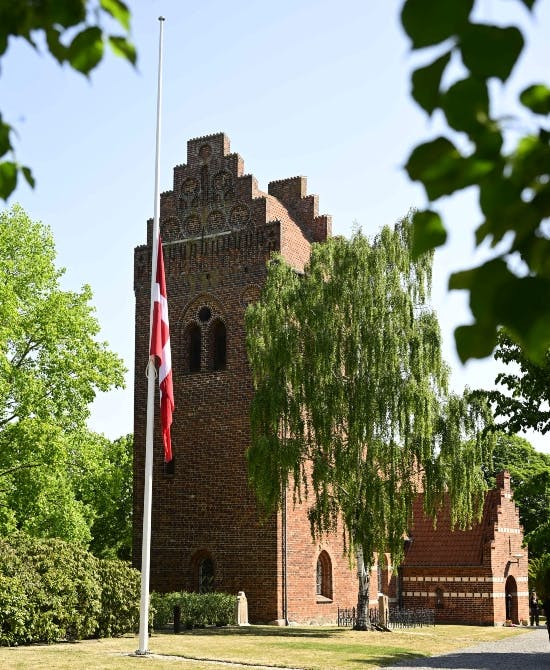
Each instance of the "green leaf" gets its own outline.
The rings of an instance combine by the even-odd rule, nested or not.
[[[409,175],[412,180],[421,181],[430,180],[446,172],[446,166],[452,164],[455,159],[460,158],[460,154],[452,142],[444,137],[439,137],[429,142],[424,143],[414,148],[405,167]]]
[[[17,182],[17,166],[14,162],[7,161],[0,163],[0,198],[6,200],[15,189]]]
[[[0,156],[2,156],[12,149],[11,141],[10,140],[11,126],[1,121],[1,115],[0,118]]]
[[[474,76],[485,79],[495,76],[504,82],[508,79],[524,45],[524,41],[521,31],[515,27],[503,27],[481,24],[469,24],[461,36],[460,45],[463,63]]]
[[[497,332],[495,327],[485,326],[481,326],[478,324],[458,326],[455,330],[455,341],[458,354],[462,364],[472,358],[484,358],[491,355],[495,346]]]
[[[450,37],[459,33],[467,22],[471,10],[474,4],[473,0],[447,0],[443,2],[439,0],[406,0],[401,13],[401,20],[404,30],[411,39],[414,49],[421,48],[437,44]]]
[[[68,48],[68,59],[72,67],[84,74],[88,74],[101,61],[104,47],[101,30],[97,27],[90,27],[77,34],[71,43]]]
[[[533,135],[528,135],[521,138],[514,153],[511,158],[512,170],[511,181],[521,187],[533,187],[534,181],[541,177],[547,179],[550,169],[550,143],[539,136]]]
[[[545,355],[550,345],[550,302],[547,298],[550,294],[550,279],[536,277],[515,278],[507,284],[507,293],[496,296],[495,305],[495,312],[499,320],[513,334],[530,358],[540,364],[544,363]]]
[[[119,0],[100,0],[101,7],[115,19],[127,32],[130,28],[130,12],[126,4]]]
[[[127,41],[126,38],[119,36],[109,36],[109,42],[114,53],[118,56],[124,57],[134,65],[136,64],[137,56],[136,50],[133,44]]]
[[[520,95],[520,100],[523,105],[528,108],[536,114],[545,115],[550,114],[550,89],[543,84],[535,84],[525,89]]]
[[[46,38],[49,51],[60,64],[64,62],[67,58],[68,49],[60,40],[60,31],[54,28],[46,30]]]
[[[484,128],[488,120],[489,108],[489,97],[486,83],[475,78],[469,77],[453,84],[442,96],[441,106],[449,124],[454,129],[471,135]]]
[[[412,96],[421,107],[430,115],[439,106],[440,94],[440,86],[442,75],[451,57],[451,52],[449,51],[429,65],[415,70],[412,74]]]
[[[515,247],[520,253],[522,258],[528,265],[530,270],[537,275],[550,279],[550,240],[535,236],[531,236],[521,244]]]
[[[447,234],[440,217],[436,212],[429,210],[415,212],[413,216],[413,237],[412,254],[415,259],[425,252],[445,243]]]
[[[440,137],[432,141],[419,146],[414,149],[405,167],[411,179],[421,181],[425,188],[428,197],[432,202],[443,195],[447,195],[477,182],[494,169],[494,162],[490,160],[479,159],[475,156],[463,157],[456,148],[447,138]]]
[[[86,8],[87,2],[80,0],[64,0],[45,3],[40,3],[46,5],[48,14],[47,19],[41,21],[40,27],[43,28],[47,25],[51,26],[58,24],[66,28],[78,25],[86,20]],[[36,28],[40,26],[32,26]]]
[[[29,167],[23,166],[21,170],[27,182],[31,188],[35,188],[35,180]]]

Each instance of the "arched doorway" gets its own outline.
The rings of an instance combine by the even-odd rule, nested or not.
[[[518,614],[517,586],[515,578],[511,576],[509,576],[506,581],[505,588],[505,618],[515,623],[519,623]]]

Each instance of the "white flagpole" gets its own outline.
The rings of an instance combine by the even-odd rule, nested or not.
[[[147,368],[148,385],[146,427],[145,479],[144,487],[142,547],[139,647],[135,654],[144,655],[148,654],[149,594],[151,527],[152,487],[153,463],[154,409],[156,372],[154,359],[150,356]],[[149,346],[151,341],[157,264],[159,232],[160,196],[160,144],[161,122],[162,73],[163,16],[159,20],[159,47],[158,70],[156,134],[155,192],[152,250],[150,319]]]

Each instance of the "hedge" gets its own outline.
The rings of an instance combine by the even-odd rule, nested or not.
[[[236,596],[224,593],[205,593],[175,592],[162,594],[154,592],[151,595],[151,608],[153,612],[153,625],[155,629],[163,628],[173,621],[174,608],[180,607],[180,624],[186,628],[200,628],[208,626],[223,626],[235,623],[235,616]]]

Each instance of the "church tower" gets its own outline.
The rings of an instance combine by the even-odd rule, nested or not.
[[[254,177],[245,173],[242,157],[230,152],[229,139],[223,133],[189,140],[186,163],[173,168],[173,189],[161,195],[160,228],[164,253],[171,328],[172,361],[176,407],[172,429],[173,463],[165,467],[157,408],[155,431],[151,557],[151,589],[161,591],[246,591],[251,622],[282,620],[334,620],[336,609],[333,592],[339,588],[339,605],[353,605],[357,586],[338,538],[330,538],[321,546],[313,544],[304,508],[289,509],[260,524],[258,504],[248,485],[246,455],[250,440],[249,412],[253,389],[245,345],[244,314],[247,305],[258,298],[266,276],[266,264],[272,252],[277,251],[298,271],[308,261],[311,243],[325,240],[330,233],[330,217],[318,214],[318,196],[307,195],[304,176],[270,182],[267,193],[260,191]],[[136,247],[134,256],[135,324],[134,487],[134,562],[139,567],[141,548],[147,381],[144,374],[148,355],[152,223],[147,224],[147,244]]]

